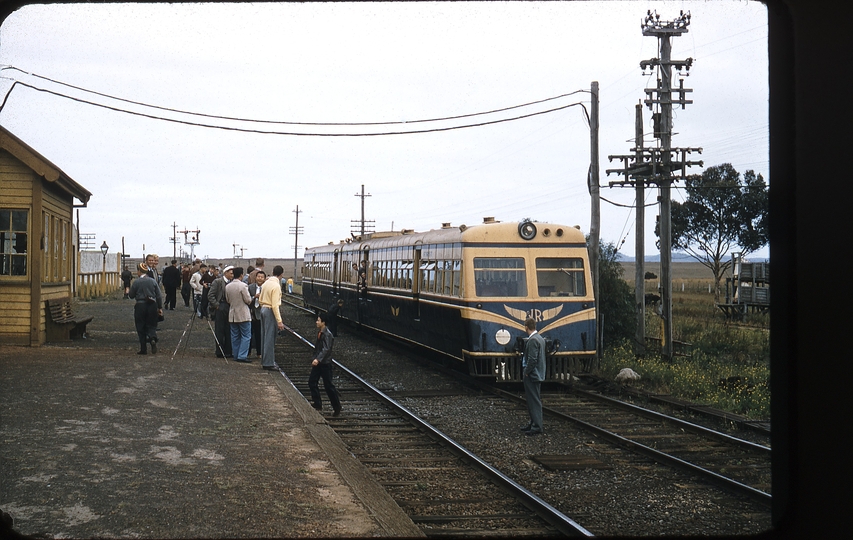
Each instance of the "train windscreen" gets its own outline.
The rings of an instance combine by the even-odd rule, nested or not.
[[[475,286],[475,294],[480,297],[527,297],[525,258],[507,258],[474,258]]]
[[[536,258],[536,270],[538,293],[540,297],[571,296],[586,296],[583,262],[582,258]]]

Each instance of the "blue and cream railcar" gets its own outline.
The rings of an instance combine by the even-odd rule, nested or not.
[[[586,242],[581,231],[575,227],[526,221],[502,223],[487,218],[483,224],[469,227],[444,225],[441,229],[420,233],[409,231],[370,234],[345,242],[306,249],[302,276],[304,304],[326,311],[339,298],[344,300],[341,317],[381,332],[435,350],[465,362],[469,373],[502,381],[522,380],[520,347],[525,337],[524,320],[531,316],[548,344],[547,379],[564,380],[584,361],[595,357],[596,315]],[[360,279],[358,267],[364,263],[365,276]]]

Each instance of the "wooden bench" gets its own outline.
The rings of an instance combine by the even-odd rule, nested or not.
[[[46,337],[47,341],[65,341],[85,337],[87,323],[93,320],[93,316],[81,317],[74,314],[70,296],[60,298],[45,300],[47,313],[46,322]]]

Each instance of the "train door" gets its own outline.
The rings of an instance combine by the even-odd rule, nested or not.
[[[420,304],[419,300],[421,283],[421,277],[422,273],[420,268],[421,264],[421,245],[415,245],[413,253],[412,276],[412,290],[414,305],[414,309],[413,311],[416,321],[420,321],[421,317],[420,310]]]
[[[315,275],[314,272],[316,268],[316,254],[312,252],[310,261],[303,261],[303,268],[308,270],[307,271],[303,270],[303,297],[305,293],[304,289],[306,284],[306,281],[309,286],[310,292],[313,295],[315,291],[314,284],[314,279]]]
[[[370,284],[369,259],[369,246],[364,246],[358,253],[359,257],[357,275],[357,293],[358,297],[357,304],[357,319],[359,323],[364,323],[368,313],[366,304],[368,300],[367,293]]]
[[[341,254],[339,250],[335,250],[331,272],[332,288],[332,293],[338,296],[339,292],[340,272]]]

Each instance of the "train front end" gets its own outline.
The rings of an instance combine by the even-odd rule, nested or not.
[[[569,381],[572,374],[588,369],[596,353],[596,309],[586,243],[582,232],[576,227],[526,221],[515,224],[498,224],[474,227],[463,233],[465,300],[461,315],[467,326],[467,346],[463,353],[470,374],[502,382],[522,381],[522,351],[527,335],[524,328],[525,319],[531,318],[536,321],[537,330],[545,339],[548,346],[546,361],[546,380]]]

